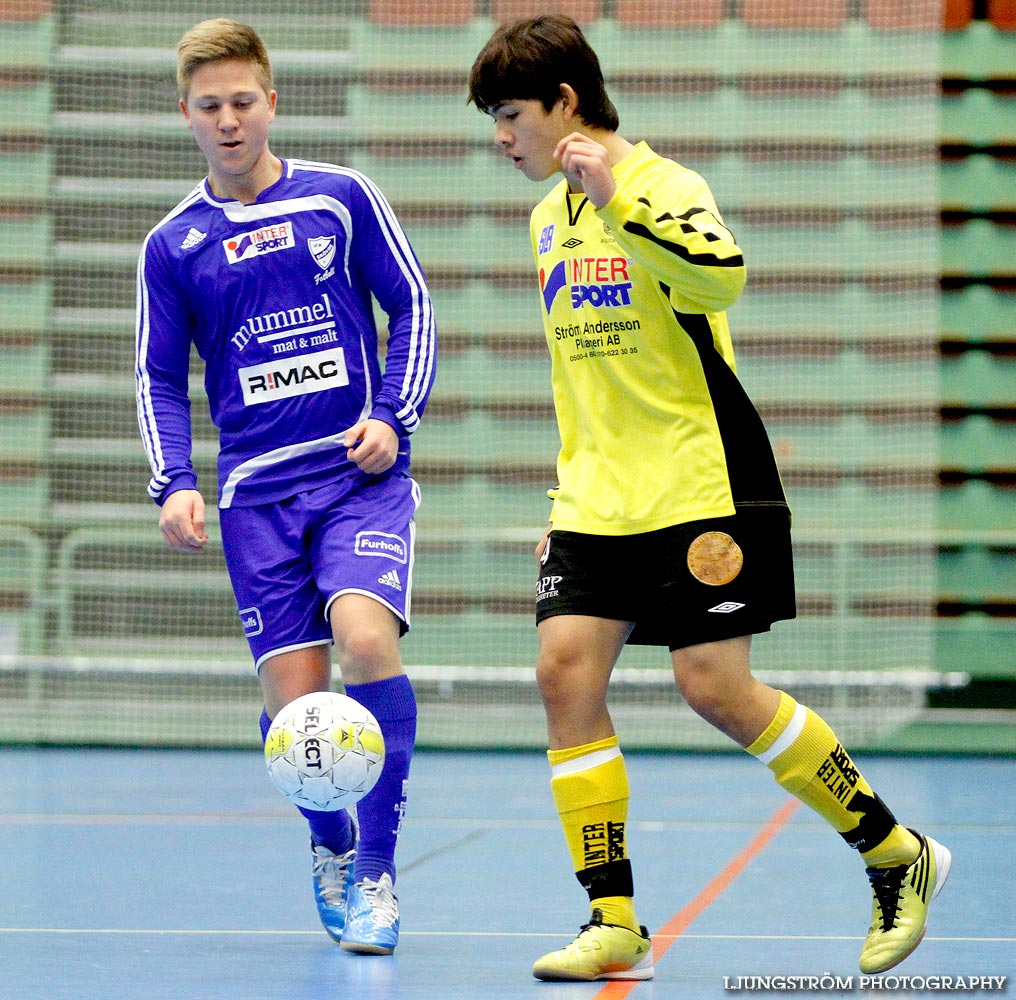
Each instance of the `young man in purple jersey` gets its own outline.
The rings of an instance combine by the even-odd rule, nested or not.
[[[399,940],[395,855],[417,725],[415,695],[401,664],[398,639],[409,628],[418,487],[409,474],[410,445],[434,382],[436,341],[432,307],[422,270],[388,202],[368,177],[337,165],[279,158],[268,146],[277,103],[264,42],[251,27],[226,18],[200,22],[185,33],[177,47],[180,108],[208,165],[208,176],[148,234],[137,271],[137,393],[139,425],[153,474],[148,490],[161,509],[160,528],[170,548],[196,554],[206,545],[205,506],[192,461],[187,369],[193,344],[202,359],[211,416],[220,433],[218,504],[224,555],[263,693],[262,737],[279,709],[301,695],[330,688],[333,643],[347,694],[369,708],[385,731],[386,763],[378,785],[357,805],[357,815],[302,810],[310,825],[315,898],[325,929],[347,952],[390,955]],[[382,371],[372,298],[388,316],[388,335]]]

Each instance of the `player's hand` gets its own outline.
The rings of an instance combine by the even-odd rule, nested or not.
[[[205,503],[201,494],[197,490],[185,489],[172,493],[164,502],[161,509],[159,526],[166,544],[171,548],[178,551],[193,553],[202,551],[208,539],[205,529]]]
[[[575,131],[559,141],[553,156],[561,162],[563,173],[582,188],[589,200],[598,209],[606,205],[617,190],[610,164],[608,151],[603,145]]]
[[[399,440],[396,431],[386,422],[375,419],[368,419],[347,430],[343,438],[343,443],[347,448],[347,458],[366,474],[377,475],[387,471],[395,463],[398,453]]]

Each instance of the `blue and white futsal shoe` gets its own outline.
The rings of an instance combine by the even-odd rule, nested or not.
[[[313,857],[312,871],[315,899],[320,919],[327,933],[337,942],[341,941],[346,926],[349,891],[353,884],[353,868],[356,855],[356,829],[355,821],[353,827],[354,847],[342,854],[335,854],[322,845],[311,844]]]
[[[387,873],[383,873],[377,882],[367,879],[357,882],[350,888],[348,896],[346,928],[341,942],[341,949],[359,954],[380,955],[391,955],[399,940],[399,919],[398,900],[394,893],[392,880]]]

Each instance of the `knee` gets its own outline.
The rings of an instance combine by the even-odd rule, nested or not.
[[[541,648],[536,667],[536,678],[539,691],[545,706],[548,710],[560,712],[569,706],[587,700],[593,685],[580,656],[572,654],[568,650],[557,647]]]
[[[337,657],[344,676],[349,680],[368,680],[388,667],[393,656],[397,657],[397,644],[394,651],[390,635],[384,630],[367,625],[363,625],[335,637]]]
[[[700,676],[689,677],[685,676],[679,684],[679,688],[685,701],[694,712],[713,725],[723,729],[723,723],[732,709],[723,692],[706,677]]]
[[[546,704],[554,704],[564,699],[570,686],[569,677],[571,673],[566,661],[558,656],[552,651],[541,649],[536,666],[536,681],[541,696]]]
[[[717,670],[708,657],[691,654],[685,656],[676,677],[679,689],[688,706],[705,720],[724,731],[728,729],[732,721],[738,717],[748,693],[744,685],[724,671]]]

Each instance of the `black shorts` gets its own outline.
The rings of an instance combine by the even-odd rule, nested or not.
[[[537,584],[536,623],[557,615],[581,615],[636,623],[628,643],[666,646],[671,649],[768,631],[774,621],[796,618],[796,608],[789,510],[783,506],[740,507],[735,515],[686,523],[647,533],[624,536],[608,536],[552,530]]]

